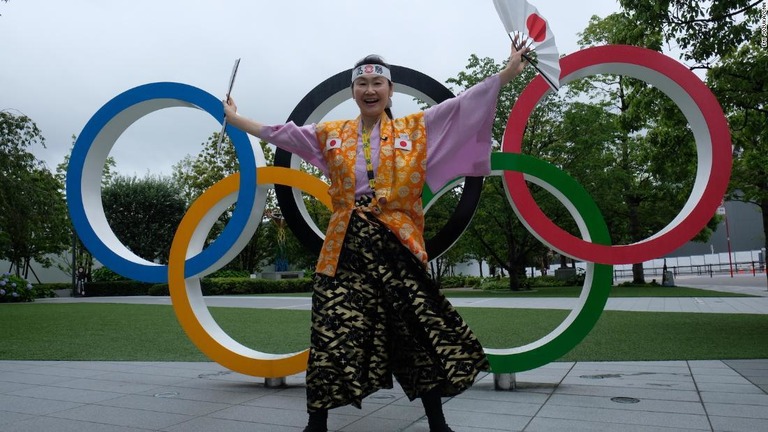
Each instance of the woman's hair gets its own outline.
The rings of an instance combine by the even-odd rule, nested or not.
[[[379,55],[374,54],[370,54],[363,58],[358,61],[354,66],[354,69],[362,65],[369,64],[375,64],[384,66],[391,70],[391,66]],[[393,115],[389,106],[385,110],[385,112],[390,119],[393,119]],[[394,85],[391,80],[388,80],[390,88]],[[391,98],[390,103],[391,105]]]

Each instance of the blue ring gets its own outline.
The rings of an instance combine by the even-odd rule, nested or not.
[[[139,118],[159,109],[182,106],[202,109],[222,124],[224,117],[222,103],[218,98],[198,88],[181,83],[162,82],[147,84],[133,88],[115,97],[98,110],[88,122],[78,137],[70,157],[66,180],[67,199],[70,215],[75,229],[83,243],[93,256],[110,269],[126,277],[144,282],[163,283],[168,281],[168,270],[166,265],[150,265],[131,261],[118,254],[100,239],[86,213],[83,185],[86,163],[89,156],[105,159],[120,134]],[[240,168],[240,179],[237,204],[230,220],[219,237],[199,254],[188,259],[185,266],[185,277],[191,277],[207,270],[231,249],[246,227],[255,202],[257,184],[256,179],[256,161],[253,148],[246,133],[231,126],[227,126],[226,132],[234,145]],[[101,159],[98,174],[100,179],[104,160]],[[107,135],[96,142],[102,132]]]

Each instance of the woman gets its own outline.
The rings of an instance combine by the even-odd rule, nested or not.
[[[228,123],[297,155],[321,169],[331,181],[329,191],[334,207],[316,269],[312,306],[312,326],[309,362],[306,375],[309,423],[304,432],[326,431],[328,409],[350,404],[360,408],[363,398],[382,388],[392,388],[393,374],[411,400],[422,399],[431,431],[450,432],[443,415],[441,397],[457,395],[471,386],[478,373],[489,368],[480,343],[430,278],[425,267],[428,261],[423,235],[425,225],[420,195],[425,182],[435,191],[457,176],[481,176],[490,174],[491,129],[499,90],[523,70],[526,49],[513,49],[505,69],[456,97],[407,117],[394,119],[389,108],[394,89],[389,65],[378,56],[367,56],[354,66],[351,79],[352,95],[361,113],[356,120],[326,122],[299,127],[294,124],[267,126],[237,114],[236,104],[230,99],[223,103]]]

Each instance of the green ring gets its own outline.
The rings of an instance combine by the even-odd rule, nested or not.
[[[485,349],[493,373],[511,373],[529,370],[545,365],[560,358],[581,342],[596,324],[606,304],[612,284],[612,265],[588,263],[585,282],[580,298],[581,306],[573,310],[560,326],[539,340],[517,348],[499,349]],[[567,208],[570,203],[572,216],[586,228],[587,234],[592,242],[610,246],[610,236],[602,214],[595,203],[584,188],[566,173],[548,162],[527,155],[508,153],[493,153],[491,159],[491,167],[494,172],[504,170],[520,172],[526,175],[527,180],[537,183],[555,195]],[[515,205],[508,194],[508,199],[514,210]]]

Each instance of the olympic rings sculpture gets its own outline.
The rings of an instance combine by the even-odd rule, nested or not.
[[[673,251],[694,236],[714,214],[727,187],[731,168],[731,141],[726,119],[714,95],[694,74],[678,62],[655,51],[637,47],[612,45],[581,50],[561,59],[561,85],[594,74],[616,74],[634,77],[658,88],[675,102],[690,123],[696,142],[698,167],[693,190],[681,213],[664,229],[643,241],[629,245],[612,245],[603,217],[587,192],[572,178],[549,163],[521,154],[522,135],[529,115],[550,88],[539,75],[526,88],[511,111],[503,139],[502,152],[492,154],[491,164],[495,175],[502,175],[510,204],[529,231],[549,247],[565,255],[588,262],[586,280],[576,307],[556,329],[537,341],[515,348],[485,348],[494,373],[510,373],[533,369],[558,359],[578,344],[594,326],[604,308],[610,290],[613,264],[642,262]],[[167,267],[145,261],[128,250],[114,235],[104,216],[99,187],[102,167],[115,141],[130,124],[152,111],[174,106],[189,106],[204,110],[222,123],[223,113],[219,99],[199,89],[178,83],[154,83],[135,88],[113,98],[90,119],[74,146],[67,175],[67,201],[75,228],[89,251],[107,267],[129,278],[151,282],[169,282],[174,311],[188,336],[209,358],[239,373],[269,378],[283,377],[305,370],[308,350],[287,354],[264,353],[245,347],[230,337],[213,321],[201,294],[199,280],[233,259],[254,233],[264,209],[265,188],[280,185],[311,194],[330,207],[326,183],[289,167],[256,166],[263,157],[244,132],[227,127],[242,170],[214,185],[193,203],[176,231]],[[538,208],[525,181],[535,183],[554,195],[568,210],[580,229],[580,240],[558,227]],[[332,108],[333,99],[339,92],[333,77],[315,91],[327,93],[319,105],[293,112],[294,121],[316,121]],[[204,239],[219,214],[236,201],[237,205],[231,221],[217,240],[203,250]],[[423,100],[437,101],[419,86],[435,89],[433,82],[415,80],[405,91],[420,93]],[[297,204],[290,212],[303,218],[301,230],[319,231]],[[464,193],[471,204],[479,198],[479,189],[468,188]],[[442,192],[425,191],[425,207]],[[296,166],[289,154],[282,156],[281,164]],[[446,238],[438,249],[452,244],[454,239]],[[348,78],[348,70],[337,74]],[[284,196],[279,205],[291,200]]]

